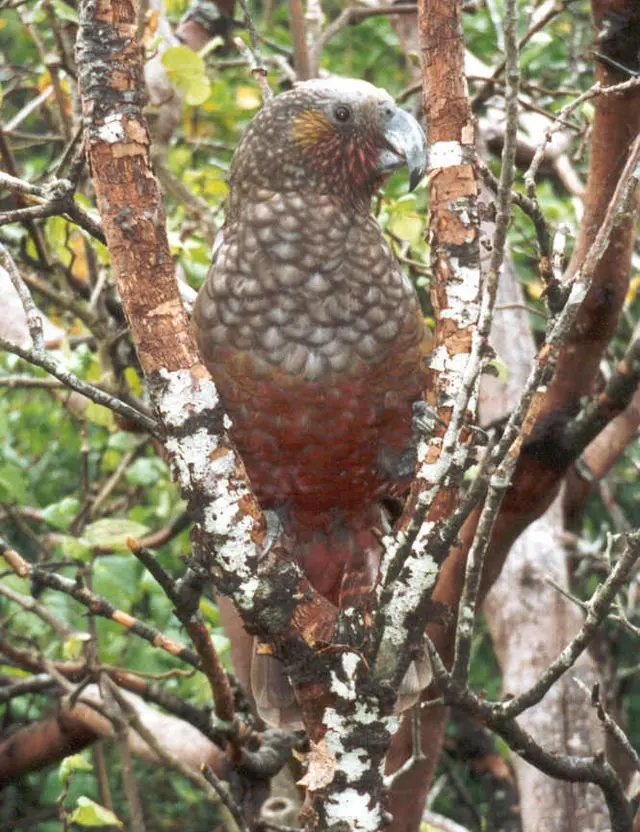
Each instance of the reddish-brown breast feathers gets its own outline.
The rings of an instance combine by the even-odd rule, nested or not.
[[[310,541],[318,534],[340,537],[339,529],[359,530],[371,522],[371,503],[395,487],[383,460],[401,454],[410,443],[412,404],[421,396],[425,380],[425,329],[414,290],[400,270],[375,221],[365,214],[345,215],[338,200],[326,194],[308,204],[301,196],[258,190],[240,219],[225,228],[206,282],[196,303],[195,320],[201,352],[218,386],[233,424],[233,434],[257,494],[265,507],[282,509],[296,537]]]

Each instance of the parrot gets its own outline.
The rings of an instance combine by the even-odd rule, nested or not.
[[[381,558],[380,530],[385,524],[383,500],[406,493],[415,469],[415,448],[412,439],[412,408],[424,395],[431,340],[415,289],[402,270],[371,210],[373,196],[389,173],[407,165],[411,190],[417,186],[426,169],[426,140],[420,124],[385,91],[359,79],[333,78],[304,81],[267,100],[245,129],[231,161],[225,221],[215,241],[211,266],[195,302],[193,320],[200,354],[215,383],[231,423],[230,431],[262,508],[276,513],[296,560],[314,588],[339,609],[370,604]],[[255,656],[250,680],[259,713],[268,722],[282,724],[295,702],[269,659],[260,681]]]

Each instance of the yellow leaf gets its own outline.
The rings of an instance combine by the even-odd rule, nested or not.
[[[526,290],[529,297],[534,300],[539,300],[543,293],[545,288],[544,283],[540,280],[536,280],[526,283]]]
[[[417,245],[420,241],[422,230],[422,221],[417,215],[409,213],[395,213],[389,223],[389,230],[397,237],[408,242],[412,245]]]
[[[239,108],[245,110],[250,110],[258,108],[261,102],[259,94],[255,88],[247,86],[239,86],[236,90],[236,103]]]
[[[628,291],[625,298],[625,303],[628,304],[632,303],[635,300],[639,290],[640,290],[640,274],[630,280]]]
[[[135,396],[140,396],[142,392],[142,383],[138,374],[133,367],[127,367],[124,372],[125,377],[131,391]]]

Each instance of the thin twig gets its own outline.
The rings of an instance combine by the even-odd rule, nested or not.
[[[600,755],[589,757],[578,757],[544,750],[514,719],[507,719],[490,704],[485,702],[464,686],[459,685],[449,673],[431,640],[427,637],[426,641],[436,682],[443,691],[445,702],[456,706],[475,716],[504,739],[508,746],[526,761],[551,777],[570,782],[590,782],[599,786],[603,793],[609,810],[612,832],[631,832],[631,809],[621,782],[612,766]]]
[[[217,793],[203,776],[194,770],[160,744],[153,732],[148,729],[118,687],[108,676],[103,676],[103,683],[109,686],[111,693],[127,716],[129,723],[163,763],[177,770],[191,782],[200,788],[208,801],[220,807],[220,800]]]
[[[114,621],[154,646],[163,649],[171,655],[200,669],[200,659],[196,653],[184,645],[166,636],[157,629],[136,618],[112,605],[107,599],[91,591],[79,581],[70,579],[41,568],[27,561],[0,538],[0,553],[8,564],[20,577],[32,579],[40,585],[63,593],[72,597],[87,608],[94,614]]]
[[[30,292],[19,272],[12,257],[4,246],[0,243],[0,265],[6,270],[19,297],[25,313],[26,320],[32,343],[34,353],[38,356],[43,356],[46,350],[43,333],[42,314],[37,310]]]
[[[57,633],[61,638],[66,639],[70,638],[74,632],[66,623],[33,597],[24,595],[15,591],[5,584],[0,584],[0,595],[4,596],[24,609],[29,611],[36,615]]]
[[[485,293],[488,308],[479,325],[480,338],[486,337],[496,299],[499,274],[503,264],[507,233],[511,216],[512,191],[515,174],[515,160],[517,148],[519,72],[519,55],[516,31],[517,21],[517,0],[506,0],[504,15],[505,56],[507,84],[505,95],[506,124],[502,154],[501,171],[497,197],[498,205]],[[493,529],[517,459],[516,455],[508,455],[489,480],[489,487],[473,541],[467,556],[464,582],[458,610],[458,625],[456,629],[454,658],[452,675],[461,685],[467,678],[484,558],[489,546]]]
[[[228,810],[232,816],[239,832],[250,832],[245,822],[240,809],[229,793],[222,785],[219,779],[208,764],[202,764],[201,771],[206,780],[213,788],[222,802]]]
[[[176,615],[185,628],[201,660],[201,668],[207,677],[212,692],[216,715],[223,721],[232,722],[236,716],[233,696],[227,673],[223,666],[201,614],[198,603],[204,583],[203,578],[189,570],[180,582],[176,583],[162,567],[151,551],[130,537],[128,541],[129,548],[159,583],[173,604]]]
[[[267,71],[261,56],[258,34],[249,9],[246,0],[239,0],[239,2],[244,14],[244,22],[249,35],[251,47],[247,46],[241,38],[234,38],[234,43],[248,63],[261,91],[263,103],[269,100],[274,96],[267,79]]]
[[[518,716],[525,710],[540,702],[552,686],[575,662],[591,641],[605,618],[617,593],[625,584],[633,568],[640,557],[640,532],[623,536],[627,542],[624,550],[605,582],[599,585],[590,600],[586,605],[586,618],[581,628],[571,641],[531,688],[522,694],[508,701],[495,706],[495,713],[502,718],[512,719]]]
[[[57,378],[66,386],[85,396],[94,402],[111,410],[126,419],[134,422],[157,438],[160,438],[157,422],[116,397],[82,380],[47,354],[39,355],[32,349],[22,347],[0,336],[0,348],[17,355],[32,364],[38,366]]]

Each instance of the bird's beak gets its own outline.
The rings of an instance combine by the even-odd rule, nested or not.
[[[410,178],[410,190],[414,190],[424,174],[426,165],[426,143],[423,131],[415,118],[402,109],[396,109],[384,128],[383,133],[388,145],[380,151],[377,169],[380,174],[390,173],[406,164],[409,168]]]

